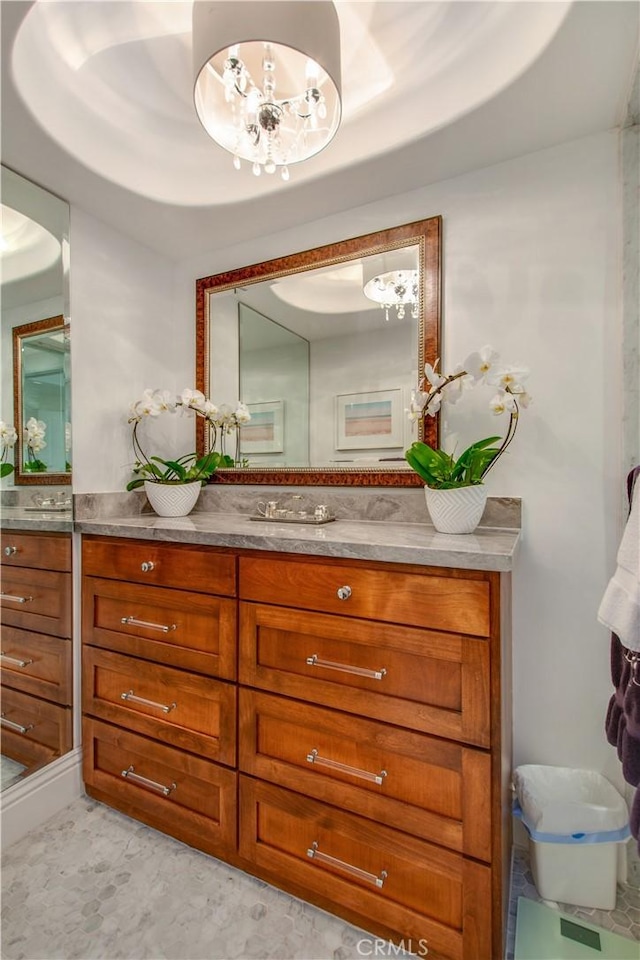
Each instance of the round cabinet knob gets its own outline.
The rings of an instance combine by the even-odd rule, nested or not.
[[[11,556],[16,553],[17,553],[17,547],[15,546],[7,546],[4,548],[4,552],[7,557]]]
[[[154,568],[154,564],[151,560],[147,562],[142,562],[141,565],[141,571],[146,573],[147,572],[151,572]]]
[[[340,600],[347,600],[351,597],[352,591],[351,587],[347,585],[339,587],[337,591],[337,595]]]

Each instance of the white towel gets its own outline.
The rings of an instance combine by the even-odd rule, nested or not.
[[[616,634],[624,647],[635,652],[640,652],[640,481],[636,485],[631,509],[617,554],[617,568],[606,589],[598,611],[598,620]]]

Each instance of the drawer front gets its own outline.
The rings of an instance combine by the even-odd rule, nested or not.
[[[491,861],[490,780],[490,754],[439,739],[267,694],[241,689],[239,723],[240,767],[242,771],[314,797],[487,862]]]
[[[235,716],[236,710],[236,688],[228,683],[150,663],[85,645],[83,652],[83,708],[85,712],[172,745],[233,766],[236,760]]]
[[[229,852],[236,847],[236,773],[216,764],[111,725],[85,717],[83,721],[83,772],[87,787],[99,796],[129,815],[201,849],[211,852]]]
[[[67,534],[50,534],[18,532],[6,530],[0,533],[1,560],[4,576],[8,567],[17,566],[41,569],[64,571],[71,571],[71,537]]]
[[[2,649],[0,653],[0,662],[2,683],[9,687],[47,699],[63,705],[72,705],[72,644],[69,640],[4,626],[2,630]]]
[[[260,868],[334,902],[338,915],[343,910],[354,911],[373,922],[397,932],[400,938],[426,942],[430,956],[441,954],[452,960],[487,960],[491,955],[491,869],[424,841],[279,788],[240,776],[240,854]]]
[[[124,583],[84,576],[83,581],[82,623],[83,641],[120,652],[210,675],[234,680],[236,673],[236,601],[184,591]]]
[[[338,617],[245,603],[240,603],[240,680],[245,684],[436,735],[485,747],[490,744],[489,649],[487,641]]]
[[[0,618],[2,623],[13,626],[61,637],[71,637],[71,573],[15,567],[2,570],[2,589],[0,595]]]
[[[462,633],[483,637],[490,636],[490,574],[446,576],[427,573],[407,573],[341,564],[337,562],[325,563],[288,559],[241,557],[240,562],[240,599],[356,617]]]
[[[3,746],[2,751],[12,756],[5,748],[5,738],[8,744],[23,743],[37,744],[51,758],[68,752],[72,747],[72,710],[68,707],[60,706],[3,685],[0,725],[2,732]]]
[[[234,555],[217,549],[185,544],[173,544],[112,538],[95,538],[83,536],[82,555],[83,574],[87,575],[120,580],[226,596],[236,596],[236,559]]]

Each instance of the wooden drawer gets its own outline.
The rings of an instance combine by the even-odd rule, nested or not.
[[[240,855],[275,877],[280,885],[289,882],[322,898],[332,900],[338,915],[346,911],[362,916],[366,927],[374,931],[381,926],[413,941],[415,950],[420,941],[426,941],[430,957],[444,956],[453,960],[485,960],[493,956],[491,945],[491,868],[423,841],[302,796],[241,775],[240,780]]]
[[[2,649],[0,656],[2,683],[10,687],[65,705],[72,705],[72,644],[70,640],[39,634],[6,626],[2,629]]]
[[[172,745],[229,765],[236,765],[236,687],[229,683],[150,663],[85,645],[83,652],[83,710],[101,719],[112,722]]]
[[[82,548],[82,563],[84,575],[148,584],[232,597],[236,595],[236,559],[234,555],[218,549],[184,544],[173,544],[113,538],[104,538],[84,536]]]
[[[5,530],[0,533],[1,562],[4,576],[7,567],[16,566],[63,571],[71,571],[71,538],[69,534],[59,533],[44,534],[36,532],[30,533]]]
[[[58,705],[2,685],[2,705],[1,709],[2,753],[27,765],[44,759],[48,760],[68,752],[72,747],[72,712],[70,708]]]
[[[234,852],[236,845],[236,773],[211,762],[105,723],[85,717],[83,721],[83,768],[85,783],[91,795],[156,828],[198,848],[217,855]]]
[[[71,573],[15,566],[2,569],[2,591],[0,595],[0,621],[4,624],[61,637],[71,637]]]
[[[121,583],[117,581],[84,576],[83,581],[82,612],[82,630],[84,642],[155,661],[215,676],[234,679],[236,674],[236,604],[234,600],[167,588]]]
[[[410,573],[382,568],[371,569],[371,565],[350,563],[270,558],[240,557],[240,599],[355,617],[462,633],[483,637],[490,636],[490,574],[458,571],[449,575],[423,571]],[[338,590],[343,591],[344,600],[339,598]]]
[[[267,694],[240,689],[239,736],[240,767],[242,771],[314,797],[471,856],[491,862],[491,786],[490,755],[479,750],[379,723]]]
[[[418,730],[484,747],[490,744],[489,649],[488,641],[439,633],[262,605],[240,603],[240,681],[248,685]]]

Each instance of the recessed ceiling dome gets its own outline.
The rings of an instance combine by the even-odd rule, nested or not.
[[[244,201],[287,188],[278,179],[245,177],[229,166],[228,155],[205,134],[194,109],[192,83],[191,2],[103,2],[99,0],[78,0],[72,3],[35,3],[20,26],[13,49],[12,70],[19,93],[38,124],[60,145],[92,171],[133,192],[164,202],[189,206]],[[298,167],[295,182],[308,181],[409,143],[448,124],[499,94],[535,61],[556,34],[572,4],[488,2],[479,3],[343,2],[337,4],[341,36],[343,123],[330,146]]]
[[[11,283],[44,271],[52,267],[61,256],[61,244],[46,228],[3,203],[0,208],[1,225],[0,242],[0,258],[3,284]]]

